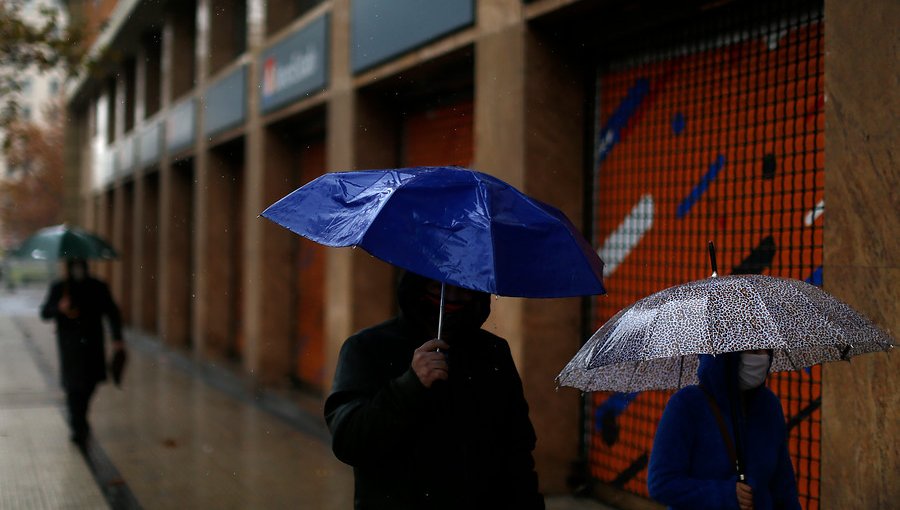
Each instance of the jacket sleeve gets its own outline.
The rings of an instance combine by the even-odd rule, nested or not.
[[[58,308],[58,304],[62,294],[62,287],[60,283],[55,283],[50,288],[44,302],[41,307],[40,315],[43,320],[51,320],[56,318],[59,313]]]
[[[374,361],[379,358],[366,352],[364,342],[360,342],[358,337],[350,337],[341,350],[334,379],[334,390],[325,403],[325,418],[332,435],[332,449],[338,459],[350,465],[357,467],[395,457],[414,426],[427,398],[427,391],[411,368],[398,377],[386,381],[379,379],[378,368]]]
[[[536,443],[536,434],[529,416],[529,407],[525,397],[522,383],[507,343],[503,340],[497,348],[501,351],[499,355],[503,368],[508,374],[509,447],[505,461],[507,476],[503,478],[506,485],[504,491],[509,495],[511,506],[518,509],[535,510],[543,510],[545,506],[544,499],[539,489],[533,453]]]
[[[123,340],[121,315],[120,311],[112,296],[108,286],[104,283],[100,282],[100,298],[103,305],[103,312],[109,321],[110,327],[112,331],[112,340]]]
[[[692,455],[706,455],[706,452],[694,452],[694,437],[697,421],[686,404],[683,393],[679,392],[671,398],[664,411],[657,430],[650,459],[648,474],[648,490],[652,499],[675,508],[687,508],[699,510],[710,510],[719,509],[738,510],[736,491],[737,476],[726,479],[698,479],[688,476]]]
[[[776,396],[773,403],[777,415],[779,435],[779,450],[777,463],[770,487],[774,508],[780,510],[801,510],[799,501],[794,470],[787,447],[787,433],[782,408]]]

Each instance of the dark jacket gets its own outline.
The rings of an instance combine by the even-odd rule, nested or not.
[[[649,465],[648,488],[652,498],[675,509],[738,509],[736,490],[737,476],[719,426],[703,390],[698,386],[689,386],[675,393],[668,402],[657,430]],[[698,374],[701,385],[714,396],[733,441],[736,421],[740,440],[737,444],[747,481],[753,490],[754,510],[785,509],[800,509],[792,464],[787,450],[785,421],[780,400],[765,386],[743,392],[738,391],[737,372],[739,352],[715,356],[701,355]]]
[[[103,316],[108,318],[115,339],[122,339],[120,314],[106,284],[94,278],[88,277],[80,282],[69,280],[58,281],[53,284],[41,308],[41,317],[46,320],[55,320],[56,324],[62,386],[70,390],[81,389],[107,379],[105,358]],[[64,294],[68,294],[72,305],[78,308],[78,318],[70,318],[61,313],[58,308],[59,303]]]
[[[532,453],[536,440],[520,380],[506,341],[478,328],[452,341],[448,354],[449,381],[437,381],[430,390],[424,387],[410,367],[413,351],[429,338],[405,318],[399,317],[350,337],[345,343],[340,354],[332,393],[325,403],[325,416],[333,436],[333,451],[339,459],[355,468],[355,509],[427,510],[432,509],[544,509],[543,497],[539,494]]]

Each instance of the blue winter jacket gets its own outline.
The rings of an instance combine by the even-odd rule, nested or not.
[[[658,427],[649,463],[648,488],[651,497],[673,509],[739,509],[736,493],[737,475],[719,426],[702,389],[698,386],[689,386],[675,393],[668,402]],[[740,459],[754,498],[754,510],[783,509],[800,509],[792,464],[787,450],[785,422],[780,401],[769,389],[764,386],[744,392],[745,406],[737,405]],[[738,353],[715,356],[701,355],[698,374],[701,384],[713,394],[734,442],[734,422],[731,405],[740,398],[737,379]]]

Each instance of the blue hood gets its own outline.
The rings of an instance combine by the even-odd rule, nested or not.
[[[714,356],[703,354],[699,356],[698,378],[702,386],[712,393],[723,410],[730,408],[730,403],[738,393],[738,369],[741,355],[738,351]]]
[[[697,386],[687,386],[673,395],[667,405],[657,429],[648,469],[648,489],[651,497],[675,510],[738,510],[735,488],[737,477],[720,428],[704,394]],[[744,410],[733,414],[738,402],[738,372],[740,353],[699,356],[698,378],[702,386],[712,393],[720,409],[726,427],[733,440],[735,428],[739,433],[741,441],[735,441],[747,480],[753,489],[755,510],[773,510],[777,509],[800,510],[792,464],[787,448],[785,421],[779,399],[764,386],[743,393]]]

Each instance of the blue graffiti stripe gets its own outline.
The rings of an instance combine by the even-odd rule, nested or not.
[[[684,114],[678,111],[673,117],[672,122],[672,129],[674,134],[679,135],[683,132],[686,126],[686,122]]]
[[[710,166],[708,170],[703,176],[700,181],[693,189],[689,195],[679,204],[676,214],[679,219],[685,217],[708,189],[711,184],[723,168],[725,163],[725,155],[719,154],[714,162]]]
[[[823,283],[823,266],[818,266],[813,272],[804,282],[817,286],[821,287]]]
[[[621,132],[626,126],[650,91],[650,81],[646,78],[639,78],[629,90],[626,96],[616,109],[599,133],[597,143],[597,153],[598,163],[603,161],[620,140]]]
[[[603,422],[603,416],[610,412],[615,416],[619,416],[639,394],[637,391],[633,393],[615,393],[602,403],[595,408],[594,416],[595,428],[598,431],[602,430]]]

